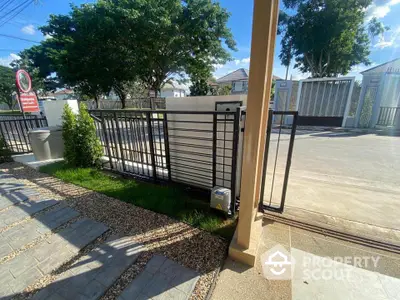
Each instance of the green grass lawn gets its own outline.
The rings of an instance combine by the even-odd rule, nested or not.
[[[68,182],[84,187],[141,207],[160,213],[165,214],[179,220],[221,236],[229,240],[232,236],[237,222],[233,219],[225,219],[220,213],[209,208],[209,203],[195,197],[180,187],[175,185],[158,185],[154,184],[107,174],[103,171],[91,168],[80,168],[70,167],[62,162],[59,162],[40,167],[40,171],[49,174],[62,180]]]

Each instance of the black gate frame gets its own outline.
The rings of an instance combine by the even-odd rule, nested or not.
[[[260,194],[259,210],[263,212],[266,210],[281,213],[284,211],[284,207],[286,198],[286,194],[291,164],[294,144],[298,120],[298,111],[277,111],[269,110],[266,141],[265,146],[263,167],[262,180]],[[277,144],[277,148],[276,152],[274,168],[272,177],[271,188],[270,200],[272,199],[276,169],[277,157],[279,150],[280,138],[282,129],[284,126],[283,121],[286,116],[293,116],[293,121],[291,127],[290,139],[289,144],[285,170],[284,179],[282,190],[280,206],[278,207],[273,206],[264,204],[264,194],[266,177],[268,162],[269,147],[270,143],[272,129],[274,116],[281,116],[279,124],[279,134]]]
[[[103,165],[105,169],[143,180],[157,182],[171,182],[210,192],[217,185],[217,180],[222,181],[223,186],[231,190],[231,211],[233,215],[236,210],[236,178],[237,160],[240,129],[240,118],[244,107],[239,107],[234,111],[186,111],[164,110],[88,110],[91,116],[95,121],[96,130],[104,151],[104,155],[108,157],[110,165]],[[191,151],[180,151],[191,155],[198,155],[198,158],[188,158],[187,162],[195,162],[195,165],[185,166],[191,170],[182,171],[178,170],[176,164],[174,156],[179,151],[169,146],[174,144],[190,147]],[[153,167],[151,173],[135,172],[134,168],[124,165],[134,151],[145,157],[145,161]],[[196,132],[209,135],[209,137],[185,137],[188,139],[209,142],[210,146],[195,144],[187,142],[174,142],[170,139],[183,138],[190,132]],[[138,122],[145,132],[141,133],[129,132],[119,126],[119,122],[114,122],[110,119],[126,121],[130,124],[134,120]],[[149,149],[129,149],[132,139],[140,139],[143,134],[148,136],[149,144]],[[192,116],[197,115],[210,117],[211,121],[181,120],[169,120],[168,115]],[[208,124],[209,129],[183,128],[176,122],[192,124]],[[173,172],[185,175],[187,180],[181,180],[177,181],[170,177]],[[210,154],[203,154],[195,149],[203,149],[209,146]],[[165,176],[159,176],[155,170],[161,168],[166,172]],[[163,145],[161,155],[156,153],[157,146]],[[226,155],[230,150],[232,154],[228,163]],[[159,155],[165,163],[157,164]],[[122,144],[123,139],[128,139],[128,146]],[[122,169],[117,166],[116,160],[121,161]],[[204,173],[205,169],[210,171],[206,179]],[[227,128],[228,122],[233,129]],[[232,140],[226,136],[231,134]],[[205,155],[210,161],[204,160]],[[222,171],[216,166],[222,166]],[[169,130],[176,133],[172,135]],[[230,175],[230,181],[226,176]],[[116,151],[117,157],[113,155]],[[123,151],[114,150],[117,148]],[[231,148],[227,145],[231,143]],[[124,157],[125,153],[129,157]],[[193,182],[197,181],[198,185]]]

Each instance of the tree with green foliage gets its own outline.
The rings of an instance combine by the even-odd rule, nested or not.
[[[236,49],[231,31],[226,24],[230,14],[216,2],[209,0],[152,0],[130,1],[100,0],[95,3],[73,6],[70,15],[52,15],[47,25],[41,28],[42,33],[51,37],[31,48],[29,58],[34,61],[34,66],[39,68],[42,75],[48,75],[54,72],[68,85],[80,87],[81,91],[94,96],[112,90],[118,95],[124,109],[127,96],[126,86],[131,82],[141,81],[148,90],[159,92],[162,84],[175,74],[199,75],[204,74],[210,75],[214,64],[223,64],[231,58],[229,53],[222,45],[223,41],[228,49]]]
[[[189,88],[190,92],[190,96],[203,96],[207,95],[210,90],[210,88],[206,79],[200,78],[202,79],[197,79],[193,81],[192,80],[192,84]]]
[[[97,136],[94,121],[89,114],[85,104],[81,103],[79,109],[79,114],[75,115],[69,105],[65,105],[62,120],[63,133],[62,134],[64,142],[64,158],[67,164],[76,167],[91,167],[93,166],[100,167],[100,160],[103,154],[103,149]]]
[[[389,26],[386,26],[375,17],[373,17],[368,24],[368,32],[372,41],[376,37],[382,37],[385,32],[391,29],[390,28]]]
[[[291,15],[281,12],[279,16],[278,33],[282,35],[280,59],[283,65],[289,66],[291,59],[295,60],[295,67],[304,73],[310,72],[312,77],[319,77],[336,76],[340,74],[346,75],[354,65],[361,64],[370,65],[368,57],[370,53],[369,47],[370,43],[368,32],[373,35],[382,34],[382,28],[371,22],[367,33],[364,23],[367,8],[373,0],[282,0],[287,9],[298,9],[295,14]]]
[[[13,95],[13,94],[16,90],[15,80],[15,73],[11,68],[3,66],[0,66],[0,103],[6,103],[10,110],[13,108],[15,101]]]

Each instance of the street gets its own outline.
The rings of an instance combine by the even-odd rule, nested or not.
[[[400,209],[400,157],[399,153],[400,145],[400,137],[358,133],[342,132],[320,132],[298,131],[296,135],[285,205],[285,213],[291,212],[308,219],[323,215],[337,220],[350,221],[357,225],[375,226],[380,228],[400,230],[400,220],[398,216]],[[264,203],[279,204],[282,191],[282,185],[288,145],[289,135],[285,132],[281,137],[277,159],[275,180],[271,199],[272,177],[277,146],[278,134],[274,131],[271,137],[271,146],[269,151],[268,170],[265,187],[264,198]]]

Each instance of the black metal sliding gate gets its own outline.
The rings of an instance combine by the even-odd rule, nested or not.
[[[267,134],[265,146],[264,161],[260,197],[260,211],[268,210],[282,213],[284,209],[292,157],[298,119],[298,111],[274,111],[270,110],[268,120]],[[277,195],[275,186],[281,186],[281,193]],[[279,156],[281,150],[288,151],[286,155]],[[278,163],[280,159],[284,163]],[[273,145],[276,149],[271,149]],[[270,180],[266,181],[267,176]],[[291,125],[283,125],[288,123]],[[279,172],[283,169],[283,173]],[[276,144],[271,143],[276,141]]]
[[[103,146],[105,167],[113,171],[150,180],[175,182],[210,191],[215,186],[230,188],[232,192],[232,212],[235,208],[236,172],[238,149],[240,108],[232,112],[198,111],[139,110],[89,110],[90,114],[94,118],[97,132]]]

